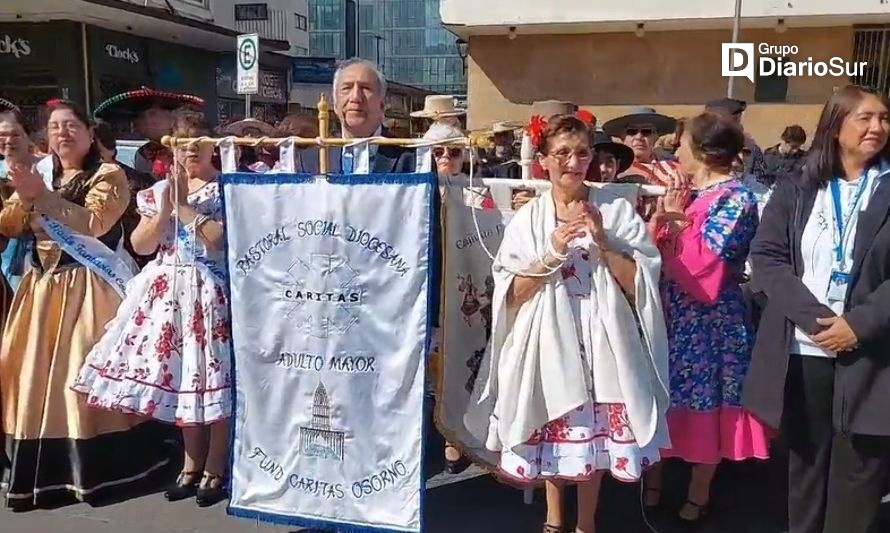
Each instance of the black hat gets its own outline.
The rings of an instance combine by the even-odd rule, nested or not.
[[[19,107],[10,101],[4,98],[0,98],[0,111],[14,111],[19,112],[21,111]]]
[[[747,103],[743,100],[734,99],[734,98],[723,97],[709,101],[705,104],[705,109],[709,111],[722,111],[732,115],[738,115],[745,111],[747,107]]]
[[[608,121],[603,124],[603,130],[610,135],[617,137],[623,137],[628,126],[635,124],[652,124],[659,136],[671,133],[675,130],[676,124],[676,119],[657,112],[653,108],[647,107],[632,107],[627,114],[617,117]]]
[[[611,136],[600,130],[596,130],[593,136],[593,147],[595,151],[604,150],[613,155],[618,163],[618,168],[616,174],[620,174],[627,170],[632,164],[634,160],[634,151],[628,146],[618,142],[614,142]]]

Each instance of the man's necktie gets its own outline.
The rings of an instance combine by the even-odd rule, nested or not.
[[[354,166],[354,155],[350,149],[344,146],[341,156],[341,172],[344,174],[349,174],[353,172]]]

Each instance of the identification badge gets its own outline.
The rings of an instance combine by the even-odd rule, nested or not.
[[[827,299],[831,302],[844,302],[846,299],[847,290],[850,278],[850,274],[849,273],[837,270],[833,270],[831,273],[827,294]]]

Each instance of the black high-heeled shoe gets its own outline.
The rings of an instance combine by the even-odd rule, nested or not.
[[[224,477],[219,475],[213,474],[205,471],[203,477],[196,491],[196,502],[199,507],[208,507],[216,504],[226,499],[227,496]]]
[[[457,460],[451,460],[447,458],[447,450],[453,450],[461,453],[456,447],[450,445],[446,447],[445,473],[451,475],[459,474],[466,470],[472,463],[467,457],[462,454],[460,456]]]
[[[694,519],[688,519],[678,514],[676,518],[678,522],[685,531],[694,531],[701,527],[705,522],[709,515],[710,508],[710,504],[699,504],[688,500],[684,503],[697,511]]]
[[[183,471],[178,476],[176,482],[172,485],[164,492],[164,496],[167,501],[172,502],[180,501],[195,496],[197,490],[200,472],[187,472]]]

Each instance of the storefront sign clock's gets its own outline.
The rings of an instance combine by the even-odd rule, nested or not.
[[[139,63],[140,59],[138,52],[129,48],[125,48],[123,49],[113,44],[106,44],[105,50],[108,56],[115,59],[126,61],[132,64],[136,64]]]
[[[28,40],[20,38],[15,38],[7,34],[0,37],[0,55],[11,55],[18,59],[19,58],[29,56],[32,51],[31,45]]]

